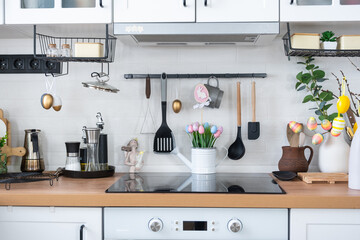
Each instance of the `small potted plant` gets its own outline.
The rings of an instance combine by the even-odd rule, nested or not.
[[[336,38],[334,32],[330,31],[326,31],[324,32],[323,32],[321,37],[320,39],[321,43],[321,47],[322,49],[333,50],[337,48],[337,36]]]

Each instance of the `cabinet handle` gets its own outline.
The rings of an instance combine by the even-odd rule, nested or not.
[[[204,0],[204,6],[207,7],[208,5],[208,1],[206,0]]]
[[[187,5],[186,0],[183,0],[183,6],[186,7],[187,7]]]
[[[291,6],[294,2],[294,0],[291,0],[290,3]]]
[[[83,230],[85,227],[85,225],[81,225],[80,228],[80,240],[83,240]]]
[[[101,8],[104,8],[102,0],[99,0],[99,4]]]

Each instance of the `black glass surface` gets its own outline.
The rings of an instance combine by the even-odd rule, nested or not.
[[[123,176],[108,189],[105,191],[108,193],[188,193],[222,193],[245,194],[283,194],[285,193],[269,174],[265,173],[228,173],[206,174],[176,173],[139,173],[135,174],[126,174]]]

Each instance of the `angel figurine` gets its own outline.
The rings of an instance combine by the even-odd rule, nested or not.
[[[122,147],[122,150],[125,151],[125,162],[124,160],[125,165],[131,166],[130,167],[129,172],[132,173],[140,171],[143,165],[144,164],[142,159],[143,155],[143,151],[137,151],[138,146],[138,142],[137,139],[132,139],[127,145]]]

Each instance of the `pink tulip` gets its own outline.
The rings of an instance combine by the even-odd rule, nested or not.
[[[192,127],[194,132],[197,132],[199,128],[199,127],[198,123],[194,123]]]
[[[192,133],[193,131],[193,126],[191,125],[189,125],[188,130],[189,133]]]
[[[223,127],[221,126],[219,126],[218,130],[222,133],[223,133]]]
[[[201,126],[200,124],[199,128],[199,132],[200,134],[204,134],[205,130],[202,124]]]
[[[214,135],[215,139],[216,138],[220,137],[221,133],[219,129]]]

